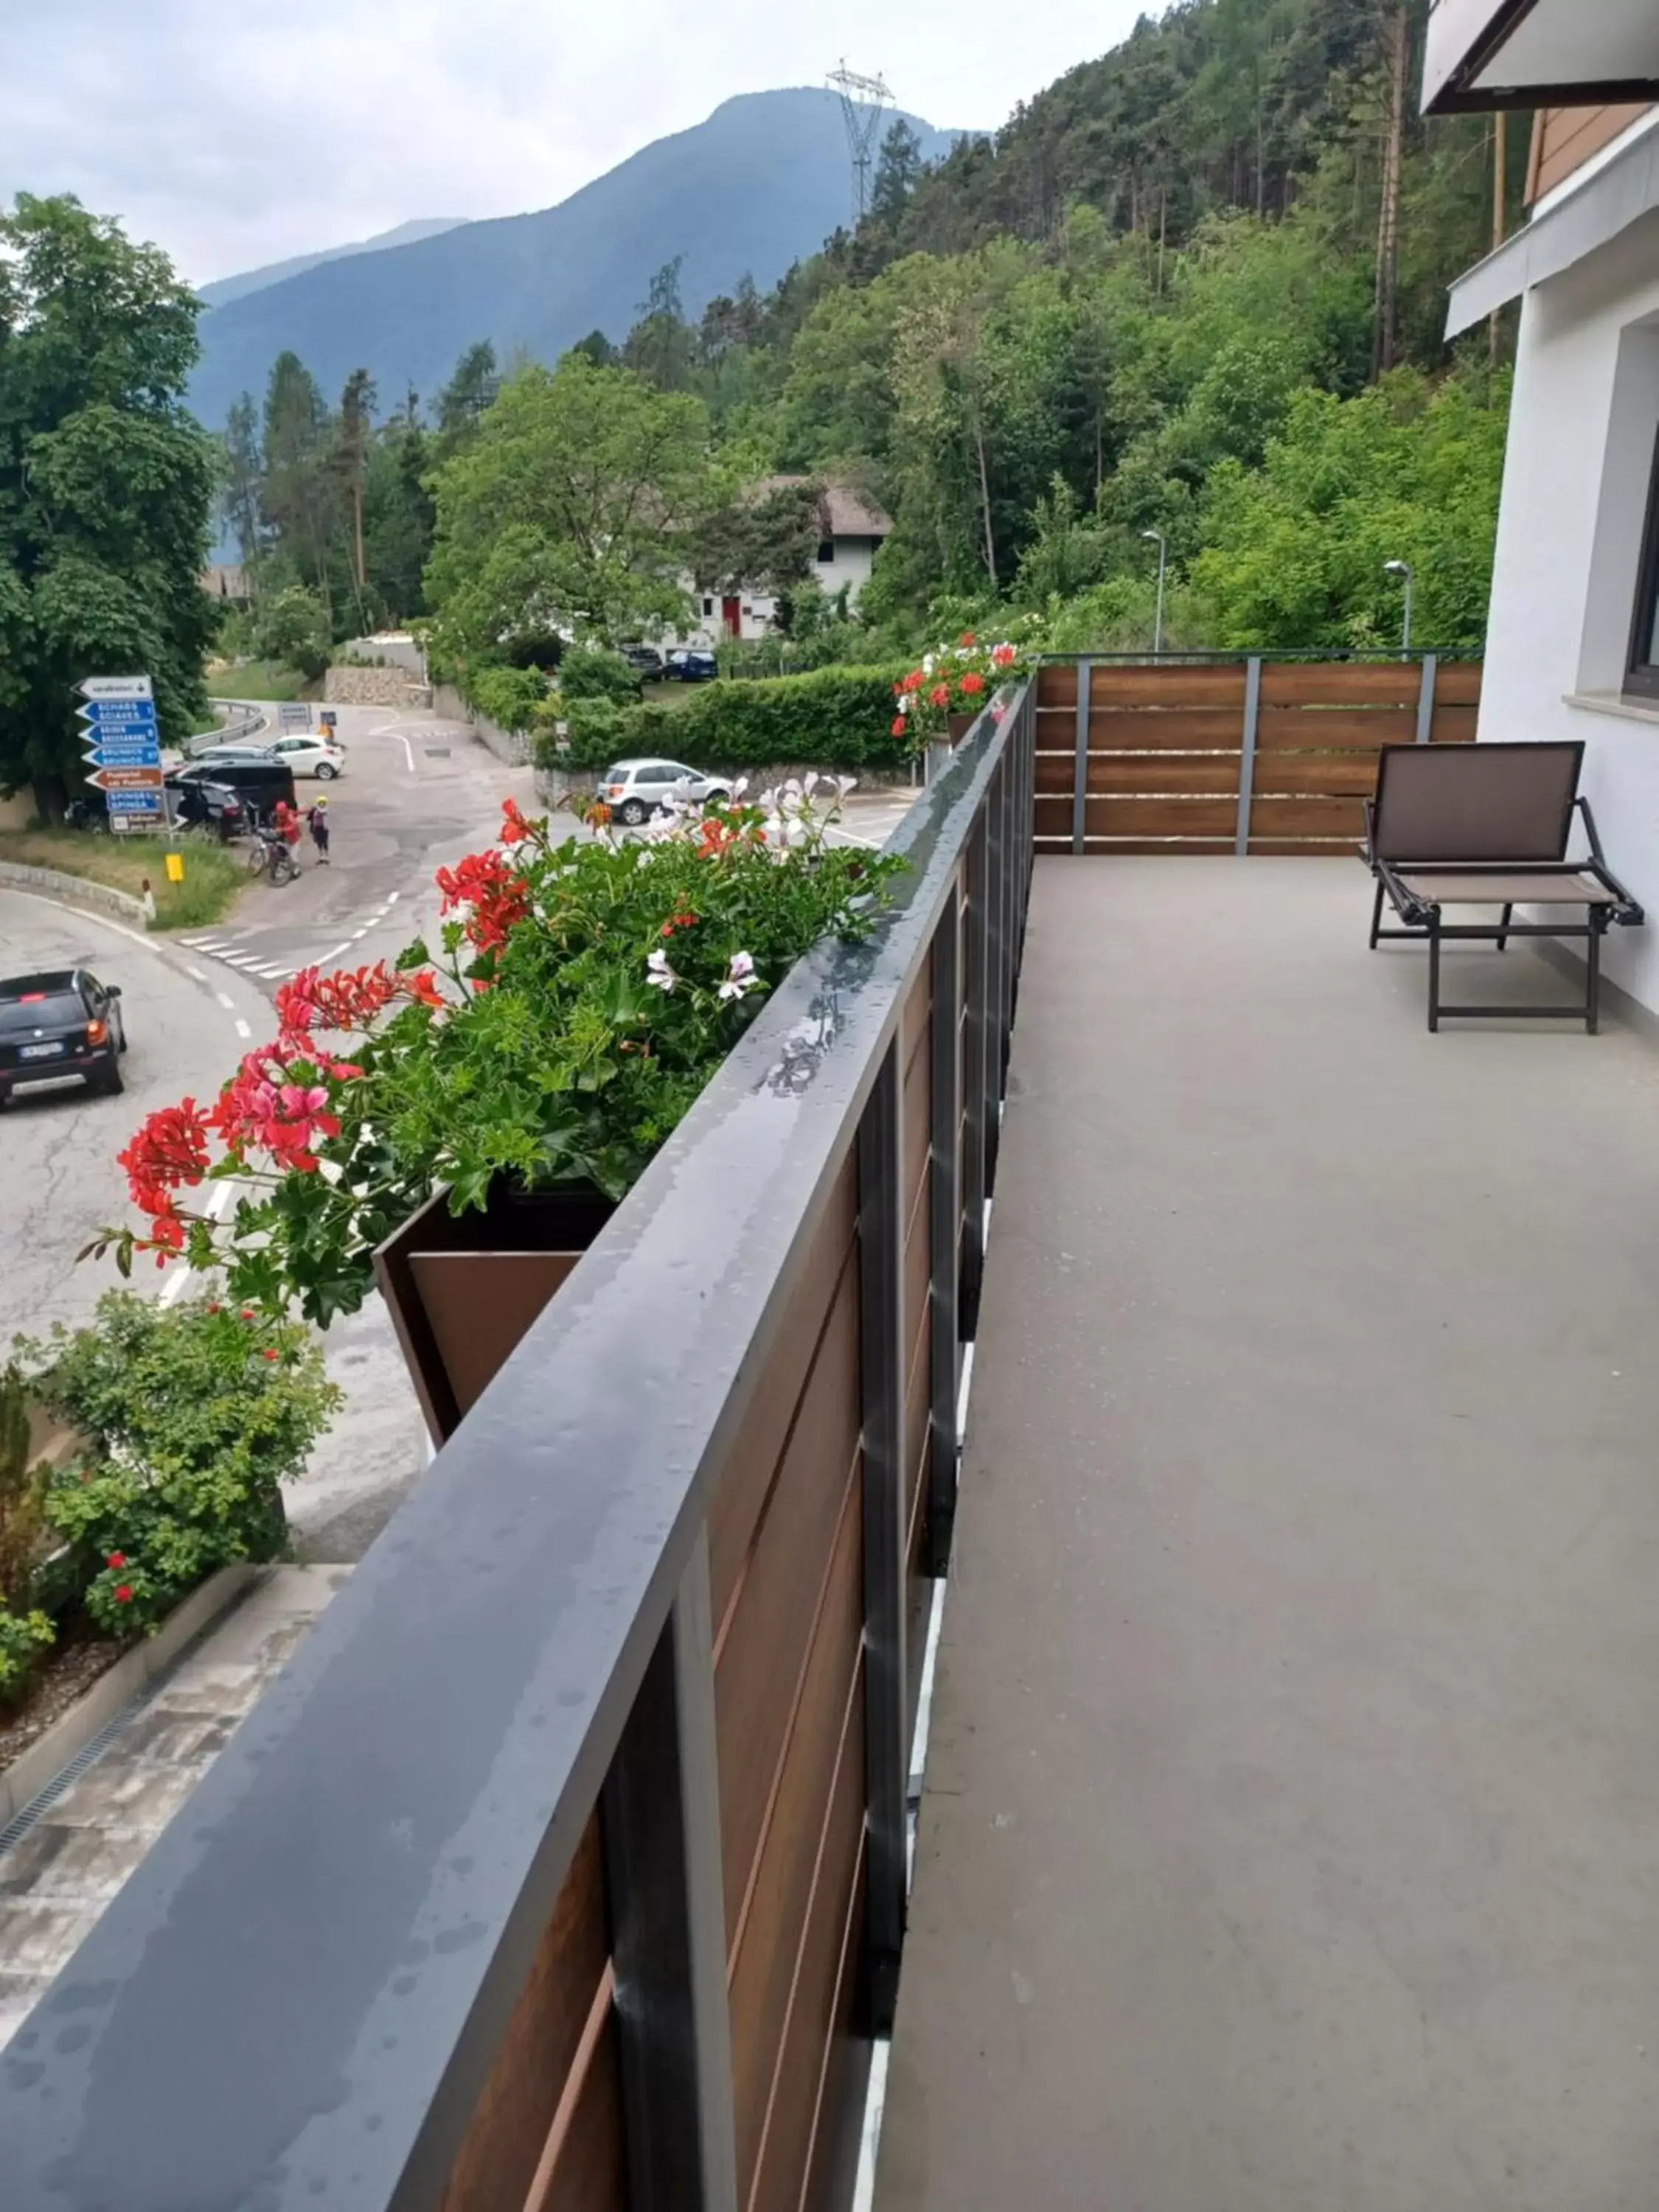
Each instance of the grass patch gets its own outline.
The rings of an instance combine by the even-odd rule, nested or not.
[[[684,708],[702,686],[676,682],[647,682],[642,685],[642,696],[645,702],[670,708]]]
[[[306,678],[296,670],[272,661],[252,661],[239,666],[222,666],[210,671],[205,678],[209,696],[217,699],[243,699],[283,702],[300,700],[306,688]]]
[[[0,859],[84,878],[137,896],[147,878],[156,901],[158,931],[207,926],[222,918],[248,879],[244,863],[234,852],[212,841],[183,832],[168,840],[149,836],[127,839],[56,830],[0,830]],[[169,849],[183,854],[185,880],[179,884],[166,880],[165,855]]]

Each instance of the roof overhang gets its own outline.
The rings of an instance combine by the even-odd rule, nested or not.
[[[1659,208],[1659,122],[1649,121],[1648,126],[1604,163],[1538,214],[1527,226],[1452,285],[1446,336],[1449,339],[1474,326],[1495,310],[1579,262]]]
[[[1659,9],[1651,0],[1433,0],[1428,26],[1421,106],[1426,113],[1609,104],[1659,98]]]

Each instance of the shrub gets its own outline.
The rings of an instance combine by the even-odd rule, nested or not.
[[[466,702],[489,721],[509,732],[520,733],[531,728],[533,711],[547,695],[547,681],[541,670],[487,665],[467,670],[459,687]]]
[[[908,748],[892,736],[894,685],[902,670],[836,666],[784,678],[708,684],[674,708],[652,703],[600,714],[596,709],[611,702],[589,702],[568,710],[569,745],[560,750],[550,731],[539,733],[536,752],[539,766],[570,769],[601,769],[616,757],[658,755],[701,768],[733,769],[799,762],[826,769],[899,769],[908,762]]]
[[[36,1662],[54,1641],[54,1630],[46,1614],[36,1608],[21,1615],[0,1606],[0,1711],[15,1703],[20,1696]]]
[[[23,1385],[14,1370],[0,1374],[0,1709],[16,1700],[37,1660],[53,1641],[53,1629],[46,1613],[31,1606],[44,1528],[44,1478],[40,1470],[29,1465],[29,1426]]]
[[[84,1447],[50,1479],[46,1518],[76,1554],[91,1619],[112,1634],[153,1627],[187,1590],[227,1564],[280,1557],[287,1542],[280,1482],[298,1474],[341,1396],[325,1376],[320,1349],[307,1328],[199,1298],[166,1308],[130,1291],[111,1291],[100,1298],[94,1325],[70,1332],[59,1324],[46,1340],[16,1340],[21,1373],[38,1401],[81,1433]]]
[[[558,669],[558,687],[566,702],[602,700],[625,705],[638,702],[641,690],[640,676],[620,653],[601,648],[575,647],[565,653]]]

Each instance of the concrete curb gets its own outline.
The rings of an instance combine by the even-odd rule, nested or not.
[[[17,862],[0,860],[0,887],[9,886],[34,892],[64,904],[107,913],[143,932],[149,929],[149,916],[142,899],[91,880],[48,868]]]
[[[73,1706],[0,1775],[0,1829],[6,1826],[29,1805],[154,1677],[172,1663],[183,1650],[241,1596],[260,1571],[251,1564],[240,1561],[219,1571],[182,1601],[155,1636],[145,1638],[108,1668]]]

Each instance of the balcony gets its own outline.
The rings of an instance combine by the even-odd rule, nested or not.
[[[1431,0],[1424,71],[1423,108],[1428,113],[1620,102],[1659,98],[1659,16],[1647,0]]]
[[[870,2076],[885,2090],[877,2212],[1093,2212],[1103,2203],[1195,2212],[1371,2212],[1644,2202],[1659,2033],[1659,1735],[1652,1333],[1655,1057],[1634,1031],[1425,1030],[1416,948],[1366,953],[1367,881],[1340,842],[1380,738],[1461,738],[1468,679],[1429,668],[1290,671],[1205,668],[1196,705],[1141,696],[1167,672],[1046,670],[1000,726],[987,720],[908,823],[905,902],[878,945],[804,963],[592,1249],[0,2063],[5,2212],[168,2212],[840,2208],[850,2203]],[[1560,994],[1549,969],[1523,951],[1449,955],[1522,1004]],[[926,1745],[912,1890],[908,1832]]]

